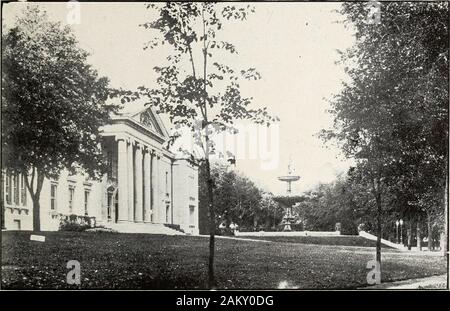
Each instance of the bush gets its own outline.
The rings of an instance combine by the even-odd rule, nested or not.
[[[291,224],[291,230],[294,231],[304,231],[303,224],[301,223],[297,223],[299,224]]]
[[[358,227],[354,222],[346,220],[343,220],[341,224],[341,228],[340,233],[343,235],[358,235]]]
[[[222,236],[233,236],[235,235],[233,230],[232,229],[227,227],[228,228],[219,228],[216,230],[216,234]]]
[[[89,228],[85,230],[86,232],[103,233],[116,233],[119,231],[110,228],[106,228],[102,226],[97,226],[99,227]]]
[[[73,214],[69,215],[61,215],[60,223],[59,228],[60,231],[70,231],[81,232],[86,230],[87,229],[95,227],[96,223],[95,221],[95,217],[84,216],[80,216]]]
[[[65,221],[61,223],[60,224],[59,230],[62,231],[71,231],[80,232],[85,231],[85,230],[90,228],[90,226],[88,225],[76,223],[68,222]]]

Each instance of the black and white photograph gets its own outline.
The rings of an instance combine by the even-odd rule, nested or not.
[[[287,291],[448,291],[449,6],[447,2],[420,1],[308,2],[46,2],[2,1],[1,76],[1,291],[174,291],[178,297],[169,303],[174,306],[210,309],[215,306],[276,306],[272,293]],[[189,294],[197,290],[224,293],[221,299],[197,298]],[[226,296],[227,290],[259,290],[254,295]]]

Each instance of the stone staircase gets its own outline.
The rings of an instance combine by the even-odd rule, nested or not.
[[[174,235],[186,235],[182,232],[168,227],[163,224],[143,223],[109,223],[104,225],[106,227],[115,230],[122,233],[142,233],[153,234]]]

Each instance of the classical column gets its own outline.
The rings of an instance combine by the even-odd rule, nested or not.
[[[128,220],[132,222],[134,221],[134,162],[134,145],[133,141],[130,140],[130,141],[128,145],[127,166],[128,182]]]
[[[103,174],[101,182],[102,191],[101,200],[101,207],[102,205],[101,212],[101,220],[106,223],[108,219],[107,218],[107,173]]]
[[[159,219],[160,215],[160,207],[161,205],[159,199],[159,155],[155,152],[153,152],[152,157],[152,190],[153,212],[153,221],[157,223],[161,222],[160,221]]]
[[[150,163],[151,159],[150,154],[148,149],[147,147],[144,151],[143,157],[144,163],[144,176],[143,180],[144,184],[144,221],[146,222],[150,222],[151,220],[150,216],[151,210],[150,190],[151,192],[150,184],[151,176]]]
[[[118,222],[124,222],[128,221],[128,176],[127,169],[128,165],[127,164],[128,160],[127,151],[127,143],[125,137],[117,137],[118,151],[118,177],[119,209]]]
[[[142,155],[142,149],[139,143],[136,144],[135,163],[135,183],[136,181],[135,190],[135,222],[143,222],[143,184]]]

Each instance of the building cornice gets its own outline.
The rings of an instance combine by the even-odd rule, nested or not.
[[[125,124],[136,130],[140,132],[142,132],[153,139],[162,144],[167,140],[165,139],[167,138],[143,125],[136,120],[130,117],[126,116],[117,116],[112,118],[112,125],[117,124]]]

